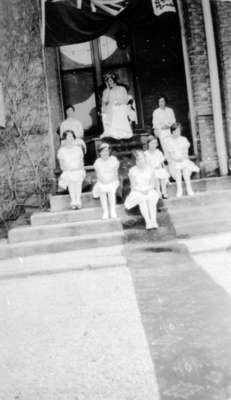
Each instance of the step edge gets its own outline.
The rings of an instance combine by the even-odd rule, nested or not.
[[[20,242],[14,243],[9,243],[0,245],[0,250],[6,248],[8,249],[17,246],[30,247],[34,245],[42,244],[46,244],[59,243],[67,242],[75,240],[77,241],[84,240],[89,240],[97,238],[97,239],[101,239],[109,237],[122,237],[124,236],[124,232],[121,228],[121,231],[118,231],[106,233],[105,232],[98,234],[87,235],[75,236],[71,236],[56,238],[33,241]]]
[[[107,225],[112,224],[119,225],[119,223],[121,223],[120,219],[111,219],[107,220],[97,219],[91,219],[93,220],[89,220],[83,221],[85,220],[73,222],[60,223],[44,225],[46,224],[41,225],[28,225],[16,227],[9,230],[9,234],[13,232],[13,233],[17,232],[17,233],[21,232],[36,231],[39,229],[45,229],[50,230],[60,228],[77,227],[82,225],[85,226],[89,226],[93,224]]]

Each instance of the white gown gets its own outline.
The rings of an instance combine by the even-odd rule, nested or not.
[[[131,190],[125,201],[124,205],[126,209],[132,208],[138,205],[145,200],[152,200],[154,205],[156,205],[159,197],[157,190],[153,189],[154,183],[154,173],[151,167],[147,166],[142,170],[135,166],[129,170],[129,177],[132,185]]]
[[[102,115],[104,130],[102,137],[111,137],[117,139],[127,139],[132,138],[133,134],[129,121],[128,117],[129,115],[128,96],[126,89],[122,86],[114,86],[112,89],[106,88],[103,93],[103,100]]]
[[[60,163],[63,167],[63,171],[59,179],[59,186],[64,189],[66,189],[70,182],[77,182],[82,183],[85,178],[86,174],[84,169],[83,154],[81,147],[74,145],[71,147],[63,146],[58,150],[57,157],[59,159]]]
[[[148,150],[144,152],[146,161],[149,166],[154,170],[155,176],[158,179],[164,179],[168,180],[169,179],[169,175],[167,171],[163,166],[163,165],[165,158],[162,152],[158,149],[157,149],[153,152],[151,152]]]
[[[159,139],[163,150],[165,154],[166,144],[166,142],[170,136],[171,134],[170,128],[166,129],[161,128],[165,125],[168,125],[169,127],[175,123],[176,121],[175,117],[174,112],[171,108],[167,107],[163,108],[165,109],[157,108],[153,113],[153,117],[152,119],[153,127],[155,134]]]
[[[168,139],[167,146],[168,159],[169,169],[172,176],[174,177],[176,169],[177,170],[181,170],[186,169],[190,172],[199,172],[199,167],[193,162],[188,158],[188,150],[190,146],[190,144],[186,137],[182,136],[180,136],[176,138],[171,137]],[[181,158],[182,160],[177,161],[176,158]]]
[[[96,160],[93,166],[96,172],[97,177],[97,181],[93,188],[93,196],[94,198],[98,198],[103,193],[115,193],[119,185],[119,181],[118,174],[119,163],[118,159],[114,156],[112,155],[106,160],[104,160],[100,157]]]

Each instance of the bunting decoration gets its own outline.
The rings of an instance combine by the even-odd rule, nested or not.
[[[152,0],[153,10],[155,15],[158,16],[166,12],[176,12],[176,9],[174,4],[174,0]]]
[[[113,16],[116,16],[126,8],[127,4],[127,2],[123,0],[90,0],[91,6],[92,11],[96,12],[97,8],[97,7]]]

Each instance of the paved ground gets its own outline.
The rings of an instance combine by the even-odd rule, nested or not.
[[[159,398],[154,369],[140,317],[130,274],[127,267],[110,269],[102,269],[94,271],[80,271],[58,274],[5,279],[0,281],[0,375],[1,379],[0,392],[0,400],[119,400],[151,400]]]
[[[159,246],[156,241],[159,233],[154,232],[142,233],[142,225],[138,225],[133,231],[133,239],[127,246],[128,265],[132,275],[138,303],[152,358],[155,367],[161,400],[175,399],[200,400],[227,400],[231,398],[231,272],[231,255],[230,251],[231,239],[231,233],[219,236],[220,245],[226,242],[225,249],[221,250],[216,249],[218,235],[204,239],[177,241],[168,237],[166,242]],[[141,244],[141,234],[143,239]]]
[[[161,228],[156,232],[145,232],[140,221],[132,227],[133,221],[127,223],[130,227],[125,252],[128,262],[128,267],[93,270],[19,277],[0,280],[0,378],[0,400],[182,400],[231,400],[231,390],[231,234],[217,235],[203,238],[177,241],[167,215],[161,214]]]

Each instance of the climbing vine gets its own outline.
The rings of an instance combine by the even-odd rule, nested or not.
[[[0,196],[2,200],[0,208],[0,219],[6,224],[9,219],[16,218],[22,211],[26,204],[42,207],[46,206],[48,194],[52,189],[54,182],[50,160],[48,137],[47,133],[48,125],[48,117],[47,113],[45,79],[43,70],[42,53],[39,26],[39,11],[35,0],[14,1],[10,0],[6,5],[4,22],[4,34],[0,40],[2,51],[0,66],[1,79],[3,87],[6,116],[6,128],[0,130]]]

